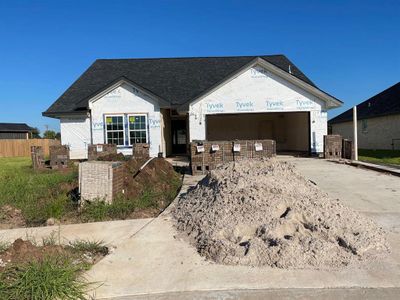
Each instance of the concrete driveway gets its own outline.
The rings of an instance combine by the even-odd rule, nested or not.
[[[341,299],[356,298],[374,298],[391,299],[400,293],[400,200],[400,178],[367,170],[316,159],[279,157],[294,162],[304,176],[313,181],[333,198],[337,198],[353,208],[372,217],[388,231],[392,253],[382,261],[373,261],[362,267],[350,267],[336,271],[308,270],[284,270],[270,267],[256,268],[241,266],[223,266],[206,261],[197,254],[196,250],[184,241],[178,239],[168,210],[157,218],[145,224],[143,228],[126,238],[115,242],[116,250],[92,268],[87,275],[89,280],[105,283],[94,292],[97,299],[149,299],[193,299],[214,298],[231,299],[244,298],[248,299],[283,298],[309,299],[314,298]],[[186,177],[188,185],[197,183],[198,177]]]

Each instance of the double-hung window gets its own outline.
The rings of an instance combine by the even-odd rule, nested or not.
[[[147,143],[147,118],[145,114],[131,114],[133,115],[128,115],[128,120],[129,124],[128,128],[129,136],[129,145],[133,145],[137,143]]]
[[[105,116],[106,126],[106,140],[107,144],[114,144],[118,146],[123,146],[124,144],[124,116],[122,115],[107,115]]]

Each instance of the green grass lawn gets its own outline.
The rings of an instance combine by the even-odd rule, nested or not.
[[[71,188],[77,181],[77,170],[72,170],[60,172],[53,170],[34,171],[31,166],[31,162],[30,158],[17,158],[0,158],[0,206],[7,204],[11,205],[21,210],[28,224],[33,225],[44,223],[49,217],[61,218],[68,210],[72,210],[72,202],[67,194]]]
[[[400,150],[375,150],[359,149],[358,154],[359,152],[359,160],[367,162],[382,164],[400,165]]]

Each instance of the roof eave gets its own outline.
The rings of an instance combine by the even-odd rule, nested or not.
[[[376,118],[389,116],[396,115],[400,115],[400,113],[396,113],[388,112],[386,113],[377,114],[373,115],[363,116],[358,115],[357,118],[357,120],[361,120],[370,119]],[[343,123],[350,122],[354,121],[350,118],[351,119],[345,119],[337,120],[337,121],[333,119],[328,121],[329,124],[338,124]]]
[[[279,76],[282,77],[290,82],[312,94],[318,98],[327,102],[329,108],[333,108],[340,107],[344,102],[334,97],[320,89],[298,78],[292,74],[282,70],[269,62],[259,57],[258,63],[274,72]]]
[[[49,111],[42,112],[42,116],[48,117],[50,118],[54,118],[58,119],[64,116],[77,116],[86,114],[90,111],[88,110],[84,110],[77,112],[78,111],[65,112],[67,111],[59,112],[47,112]]]
[[[0,130],[0,132],[6,132],[19,133],[30,132],[34,129],[32,128],[28,130]]]

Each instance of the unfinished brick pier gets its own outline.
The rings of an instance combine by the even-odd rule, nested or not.
[[[254,158],[271,157],[276,155],[276,142],[273,140],[236,140],[234,141],[195,141],[191,143],[191,171],[193,175],[200,174],[204,174],[213,169],[219,164],[226,162],[237,161],[246,158]]]

